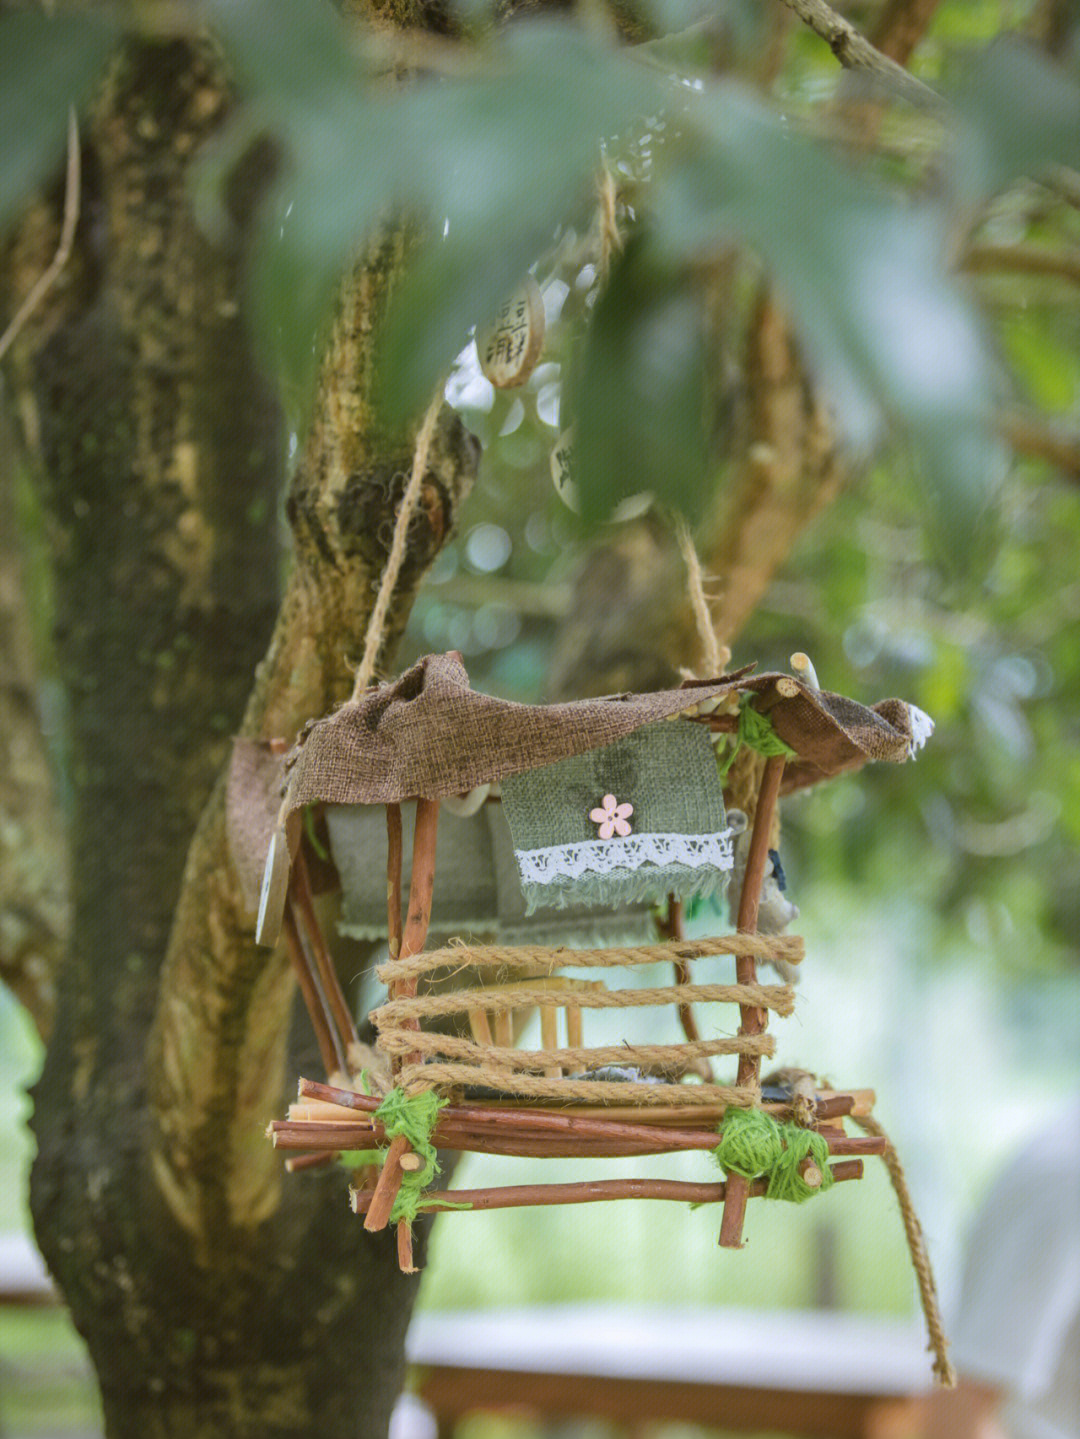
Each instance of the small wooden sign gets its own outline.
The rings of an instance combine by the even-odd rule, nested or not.
[[[294,848],[290,845],[287,825],[279,825],[272,836],[263,874],[256,930],[256,944],[272,947],[277,941],[284,911]]]
[[[573,428],[569,427],[561,433],[551,453],[550,464],[553,485],[561,500],[575,513],[580,513],[578,492],[573,476],[573,447],[574,441]]]
[[[476,343],[481,372],[496,388],[507,389],[520,386],[528,380],[540,356],[545,332],[545,313],[542,293],[534,277],[527,275],[524,282],[509,300],[500,307],[493,324],[477,332]]]
[[[579,494],[574,478],[574,429],[570,427],[561,433],[551,454],[550,463],[553,484],[562,501],[575,513],[580,514]],[[653,498],[651,492],[643,491],[621,500],[610,513],[609,520],[616,522],[623,522],[640,517],[650,508]]]

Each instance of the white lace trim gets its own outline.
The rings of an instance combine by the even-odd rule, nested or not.
[[[729,871],[733,866],[731,833],[730,829],[718,833],[697,835],[645,833],[604,840],[595,840],[515,852],[522,880],[546,886],[559,878],[578,878],[586,873],[608,874],[618,869],[634,871],[648,864],[659,866],[678,864],[694,869],[708,867]]]

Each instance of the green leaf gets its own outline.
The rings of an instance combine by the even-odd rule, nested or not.
[[[394,425],[423,407],[438,374],[464,346],[470,327],[483,321],[510,292],[569,215],[583,205],[588,216],[603,140],[640,126],[642,117],[661,105],[670,91],[667,80],[567,23],[546,21],[519,25],[509,32],[490,73],[457,84],[420,86],[394,107],[395,161],[412,210],[425,216],[433,238],[413,274],[406,279],[388,317],[380,365],[385,419]]]
[[[98,15],[59,15],[52,18],[37,10],[9,15],[0,22],[0,223],[4,224],[62,158],[70,105],[79,106],[100,74],[104,62],[117,37],[116,25]]]
[[[290,399],[302,416],[309,404],[334,293],[351,255],[393,193],[393,147],[389,135],[379,133],[379,114],[367,98],[369,75],[353,49],[353,34],[322,0],[217,0],[209,9],[239,80],[242,98],[229,126],[206,156],[198,182],[201,214],[214,218],[208,190],[223,183],[227,163],[259,133],[273,135],[283,150],[283,173],[267,206],[251,269],[252,315],[261,344],[281,365]]]
[[[984,336],[964,293],[948,273],[944,218],[931,207],[902,206],[857,173],[843,170],[817,146],[796,135],[752,97],[731,85],[720,85],[687,104],[679,164],[659,181],[656,209],[659,236],[669,256],[683,262],[714,252],[725,237],[741,239],[758,252],[789,306],[796,327],[852,441],[868,447],[888,424],[909,442],[938,537],[962,557],[1000,469],[985,424],[992,391]]]
[[[593,523],[607,518],[619,501],[645,491],[696,519],[707,496],[704,423],[705,361],[701,297],[688,283],[676,281],[649,257],[645,241],[640,237],[628,246],[595,308],[584,351],[580,377],[569,393],[569,412],[574,421],[575,471],[583,519]]]
[[[1021,177],[1039,178],[1055,165],[1080,169],[1080,85],[1077,78],[1029,45],[1013,39],[1000,39],[969,60],[954,100],[960,121],[950,172],[952,186],[963,204],[976,205]]]

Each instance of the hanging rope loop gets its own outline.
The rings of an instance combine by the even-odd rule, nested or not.
[[[411,472],[398,509],[390,548],[366,631],[363,655],[355,675],[352,698],[356,700],[373,681],[376,661],[385,640],[390,605],[406,554],[408,528],[419,502],[437,422],[444,402],[444,381],[440,379],[434,396],[425,414],[418,431]]]

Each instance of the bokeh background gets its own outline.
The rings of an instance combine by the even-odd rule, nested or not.
[[[795,1017],[776,1023],[780,1056],[846,1086],[876,1089],[877,1111],[903,1158],[947,1307],[955,1297],[966,1230],[993,1175],[1048,1112],[1080,1087],[1080,830],[1080,489],[1077,472],[1018,451],[1001,470],[976,535],[964,506],[919,504],[901,443],[866,461],[806,530],[735,643],[733,661],[783,669],[796,649],[810,654],[823,686],[868,702],[898,694],[931,714],[937,732],[913,764],[872,768],[785,803],[781,851],[808,950]],[[438,1224],[418,1303],[432,1310],[603,1300],[914,1315],[917,1301],[896,1206],[883,1169],[869,1162],[867,1179],[799,1209],[751,1205],[744,1252],[718,1250],[715,1214],[629,1204],[446,1217]],[[550,330],[542,362],[522,390],[498,393],[480,376],[472,350],[460,355],[447,394],[484,446],[479,480],[416,602],[399,656],[401,666],[429,650],[461,650],[476,688],[527,702],[545,698],[566,658],[567,632],[590,625],[574,597],[598,539],[553,491],[550,473],[570,348],[594,294],[596,267],[568,244],[538,273]],[[1080,318],[1075,277],[987,271],[967,278],[995,363],[1020,402],[1063,424],[1080,415]],[[60,1308],[0,1309],[0,1435],[94,1434],[98,1410],[81,1343]],[[0,1232],[29,1232],[27,1090],[42,1065],[41,1045],[14,999],[0,988]],[[1043,244],[1080,254],[1077,196],[1021,179],[985,206],[979,233],[988,244]],[[911,69],[931,84],[945,80],[958,53],[1031,21],[1039,6],[1003,0],[945,0],[922,41]],[[773,101],[795,123],[825,129],[821,100],[834,86],[834,62],[815,36],[795,31],[773,83]],[[552,1164],[468,1156],[456,1171],[458,1185],[529,1181]],[[902,181],[931,161],[899,121],[885,158]],[[630,523],[648,537],[667,530],[656,508]],[[701,1161],[664,1159],[663,1173],[693,1176]],[[42,713],[63,713],[46,666]],[[753,304],[752,276],[732,290],[744,314]],[[531,1432],[477,1421],[467,1435]],[[48,594],[35,591],[36,623],[48,630]],[[560,1161],[566,1179],[605,1170]],[[608,526],[600,539],[618,545],[630,531]],[[852,18],[873,18],[874,6],[849,5]],[[29,533],[38,522],[29,500],[22,516]]]

